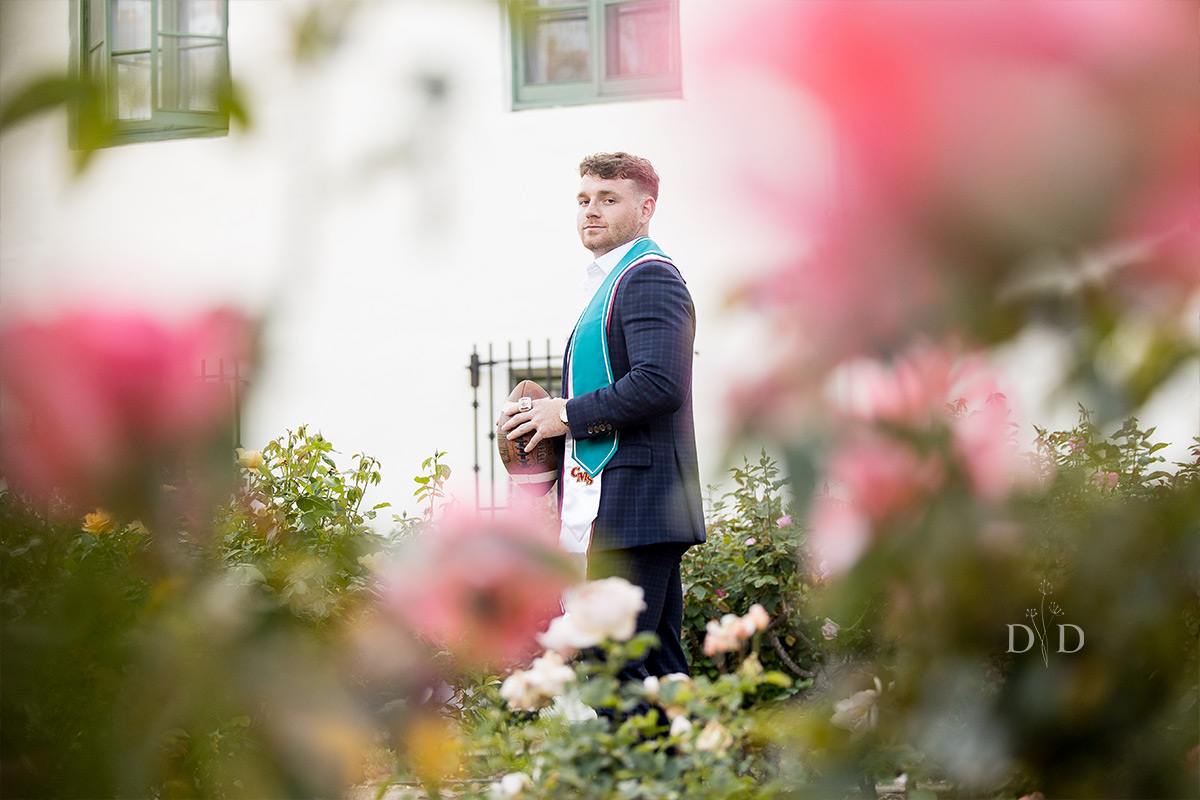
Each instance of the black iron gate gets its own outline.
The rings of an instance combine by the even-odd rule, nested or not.
[[[535,354],[531,339],[525,343],[524,354],[514,351],[514,344],[509,342],[502,357],[488,344],[485,358],[475,345],[468,366],[473,393],[474,437],[475,504],[478,511],[492,513],[507,507],[512,486],[500,462],[497,446],[495,422],[499,415],[500,407],[516,384],[522,380],[534,380],[553,397],[562,396],[562,354],[553,352],[551,340],[547,338],[544,350]]]

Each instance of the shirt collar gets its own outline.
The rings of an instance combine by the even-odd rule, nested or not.
[[[581,284],[582,288],[594,290],[600,285],[611,271],[629,251],[641,236],[596,258],[587,267],[586,276]]]

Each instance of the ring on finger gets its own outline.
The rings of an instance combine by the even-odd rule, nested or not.
[[[528,397],[521,397],[518,402],[518,412],[526,412],[532,410],[532,399]]]

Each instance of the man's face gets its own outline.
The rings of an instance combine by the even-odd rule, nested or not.
[[[649,220],[654,212],[654,200],[639,190],[634,181],[627,179],[603,179],[590,174],[582,177],[578,197],[577,227],[582,244],[596,257],[648,233]]]

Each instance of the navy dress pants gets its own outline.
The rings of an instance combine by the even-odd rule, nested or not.
[[[649,675],[660,676],[675,673],[691,674],[681,643],[683,604],[680,563],[688,544],[664,543],[626,549],[595,551],[588,554],[587,578],[592,581],[610,577],[621,577],[643,589],[646,608],[638,615],[636,632],[650,631],[657,634],[660,644],[649,652],[643,660],[626,664],[619,673],[619,679],[641,681]]]

